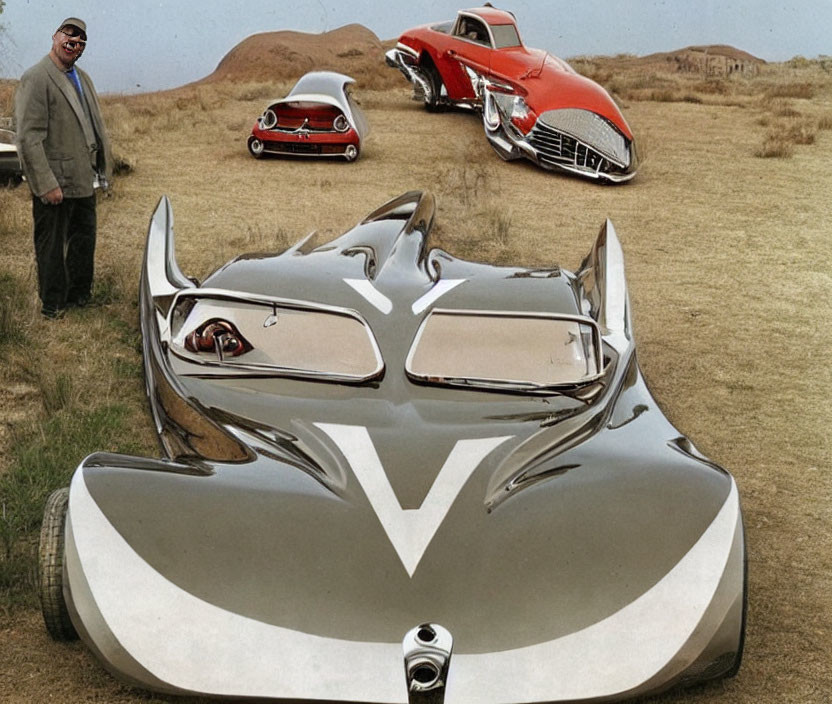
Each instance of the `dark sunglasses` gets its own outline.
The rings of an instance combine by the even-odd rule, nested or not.
[[[71,25],[67,25],[62,27],[59,31],[69,37],[80,37],[78,38],[86,44],[86,36],[84,32],[78,28]]]

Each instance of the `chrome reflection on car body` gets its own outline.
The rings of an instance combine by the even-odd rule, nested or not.
[[[434,100],[432,83],[419,63],[418,54],[406,45],[399,43],[395,48],[388,50],[385,54],[385,60],[388,66],[398,69],[413,86],[412,101],[429,103]]]
[[[402,642],[405,671],[408,683],[408,704],[444,704],[448,672],[453,648],[453,637],[448,630],[437,624],[425,623],[414,628],[406,634]]]
[[[164,318],[167,314],[174,296],[182,290],[196,286],[195,281],[189,278],[181,271],[175,256],[174,221],[171,203],[167,197],[163,195],[150,221],[143,270],[143,279],[157,312]]]
[[[571,137],[597,151],[617,166],[623,169],[629,168],[630,162],[630,151],[623,135],[612,125],[606,120],[595,113],[580,109],[559,109],[545,112],[538,118],[538,126],[545,126],[555,131]]]
[[[603,118],[587,110],[571,109],[551,110],[540,116],[528,134],[524,135],[511,121],[519,111],[523,117],[527,114],[522,96],[516,94],[511,86],[493,80],[462,64],[478,99],[473,106],[481,110],[486,137],[500,157],[508,161],[526,157],[543,168],[566,170],[586,177],[620,183],[631,179],[636,173],[636,164],[627,141],[616,128]]]
[[[611,221],[607,219],[600,231],[588,255],[583,261],[576,274],[584,295],[585,313],[597,321],[605,340],[621,353],[632,344],[630,304],[626,281],[623,252],[619,238]]]
[[[586,110],[566,109],[548,111],[539,117],[527,135],[523,135],[511,122],[511,115],[506,101],[519,97],[492,90],[487,80],[482,80],[481,85],[483,120],[486,136],[494,149],[505,161],[525,157],[544,168],[565,170],[585,177],[619,183],[629,180],[635,176],[637,164],[631,146],[611,124],[596,114]]]

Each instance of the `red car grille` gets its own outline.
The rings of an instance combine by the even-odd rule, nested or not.
[[[538,121],[529,134],[528,141],[535,150],[542,165],[551,167],[566,166],[583,171],[589,171],[597,173],[607,173],[621,169],[589,146]]]
[[[313,108],[298,108],[288,104],[277,106],[275,111],[278,117],[277,129],[292,130],[299,128],[305,124],[306,128],[310,130],[333,131],[333,121],[341,114],[340,110],[330,106],[317,106]]]

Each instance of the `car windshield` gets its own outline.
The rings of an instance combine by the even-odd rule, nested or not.
[[[259,299],[255,296],[238,298],[221,294],[207,295],[204,291],[197,295],[180,295],[171,313],[171,349],[177,356],[213,369],[215,373],[255,372],[268,374],[319,378],[323,380],[360,382],[376,376],[384,368],[375,338],[366,323],[356,314],[350,311],[294,301]]]
[[[510,23],[505,25],[491,25],[491,31],[494,39],[495,45],[497,49],[521,46],[522,44],[515,26]]]
[[[596,379],[601,372],[600,339],[597,324],[586,318],[529,313],[434,310],[422,324],[411,347],[406,366],[408,374],[428,383],[494,386],[528,389],[578,385]]]

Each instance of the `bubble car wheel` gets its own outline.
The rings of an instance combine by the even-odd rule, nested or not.
[[[252,156],[256,158],[261,158],[263,154],[264,150],[264,145],[262,141],[255,137],[251,136],[248,140],[248,148]]]
[[[344,152],[344,156],[347,162],[352,162],[356,160],[359,156],[359,152],[358,148],[354,145],[351,144],[346,147]]]
[[[48,497],[45,508],[39,543],[38,578],[38,590],[44,621],[50,636],[56,641],[67,641],[77,639],[78,635],[70,619],[63,593],[63,576],[66,514],[68,505],[69,489],[63,488],[55,491]]]

